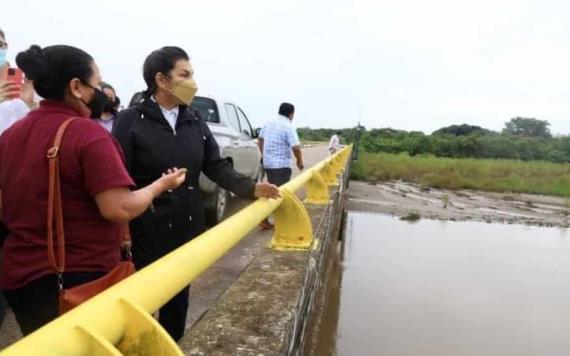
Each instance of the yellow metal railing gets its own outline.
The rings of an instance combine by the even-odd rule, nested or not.
[[[273,212],[275,220],[275,230],[272,244],[274,248],[308,249],[313,242],[312,229],[306,209],[293,193],[305,185],[307,192],[306,203],[325,204],[329,201],[328,186],[338,184],[337,177],[347,163],[352,147],[348,146],[312,167],[281,187],[282,197],[274,200],[259,199],[233,216],[176,250],[128,278],[60,317],[4,350],[1,355],[33,356],[51,355],[183,355],[182,351],[151,315],[228,251],[269,215]]]

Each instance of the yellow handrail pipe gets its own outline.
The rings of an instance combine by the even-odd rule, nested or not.
[[[151,315],[226,253],[270,214],[275,213],[275,233],[273,245],[279,248],[308,248],[312,242],[312,233],[306,210],[293,193],[308,184],[318,187],[312,190],[308,188],[308,198],[322,187],[321,173],[325,170],[334,168],[333,159],[345,165],[353,146],[349,146],[322,161],[280,188],[283,197],[273,200],[261,199],[254,202],[231,217],[169,254],[60,317],[2,351],[1,355],[11,356],[32,355],[36,356],[71,355],[182,355],[182,351]],[[296,219],[293,223],[287,219]]]

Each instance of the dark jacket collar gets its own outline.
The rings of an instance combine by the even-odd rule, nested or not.
[[[167,121],[164,117],[158,103],[151,99],[145,99],[144,101],[137,105],[137,109],[143,114],[149,118],[158,122],[162,124],[169,125]],[[179,111],[176,125],[179,125],[184,122],[189,121],[195,121],[195,116],[193,110],[190,110],[187,105],[179,105]]]

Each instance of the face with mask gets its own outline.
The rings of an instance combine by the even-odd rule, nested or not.
[[[103,89],[104,94],[107,96],[107,101],[106,101],[103,109],[103,113],[112,113],[116,110],[119,105],[120,102],[114,90],[109,86],[104,86]]]
[[[93,96],[89,102],[83,102],[91,111],[90,118],[100,118],[105,109],[105,107],[109,100],[107,96],[103,91],[98,88],[88,85],[94,92]]]
[[[182,59],[176,62],[174,69],[170,72],[168,76],[161,73],[157,73],[157,86],[165,91],[177,105],[190,105],[198,89],[196,82],[193,78],[194,73],[189,61]]]
[[[65,99],[80,112],[85,116],[88,116],[92,118],[100,118],[108,98],[105,94],[99,87],[101,83],[101,76],[98,67],[94,62],[91,66],[93,74],[88,80],[81,80],[77,78],[72,79],[69,84],[69,99]]]
[[[175,83],[173,88],[172,93],[178,100],[180,105],[189,105],[191,104],[196,93],[198,89],[197,85],[194,79],[183,79]]]
[[[6,42],[4,37],[0,36],[0,67],[5,66],[3,65],[7,64],[7,55],[8,43]]]
[[[0,67],[4,66],[7,62],[7,49],[5,48],[0,48]]]

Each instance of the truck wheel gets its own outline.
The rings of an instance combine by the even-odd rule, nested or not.
[[[207,226],[214,226],[221,222],[224,217],[226,209],[228,202],[228,195],[227,191],[219,187],[216,187],[216,190],[205,199],[210,200],[204,205],[209,207],[205,209],[206,221]]]

